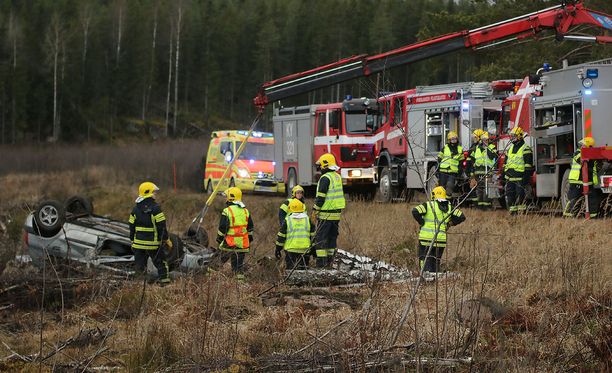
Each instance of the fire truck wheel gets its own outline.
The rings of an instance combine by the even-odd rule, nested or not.
[[[396,196],[396,191],[391,182],[390,173],[389,167],[385,166],[382,170],[380,174],[379,186],[378,197],[380,201],[385,202],[391,202]]]
[[[567,204],[568,200],[567,195],[570,187],[569,178],[570,169],[566,169],[562,177],[561,184],[560,193],[561,209],[563,210]]]
[[[296,169],[290,168],[288,172],[287,183],[286,191],[288,196],[291,197],[292,190],[297,184],[297,178],[295,170]]]

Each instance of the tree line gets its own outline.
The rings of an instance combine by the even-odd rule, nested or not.
[[[0,0],[0,140],[2,144],[53,141],[109,141],[127,135],[183,136],[219,127],[244,127],[255,111],[251,101],[260,83],[292,73],[302,71],[352,55],[385,51],[437,35],[488,24],[553,5],[559,1],[537,0],[48,0]],[[536,41],[524,41],[517,45],[456,53],[439,57],[374,76],[322,89],[282,103],[295,105],[341,100],[345,95],[374,96],[378,91],[404,89],[419,85],[523,77],[546,61],[557,67],[564,58],[572,62],[581,62],[610,56],[610,47],[554,41],[554,35],[547,35]],[[592,0],[585,3],[594,9],[612,14],[612,4],[606,0]],[[576,32],[594,33],[585,26]]]

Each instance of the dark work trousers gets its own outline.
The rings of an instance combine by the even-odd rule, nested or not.
[[[444,251],[444,247],[438,247],[434,246],[431,249],[430,255],[426,257],[429,247],[428,245],[419,244],[419,252],[418,252],[420,268],[428,272],[440,272],[440,264],[442,255]]]
[[[570,216],[575,217],[580,213],[579,209],[580,207],[579,200],[583,195],[583,188],[582,184],[577,184],[571,183],[569,187],[567,195],[568,201],[567,205],[564,208],[564,216]],[[600,203],[601,203],[601,199],[600,190],[589,186],[588,200],[589,204],[589,209],[590,217],[597,217]]]
[[[156,268],[158,272],[158,276],[159,280],[165,282],[169,280],[169,267],[166,258],[165,252],[161,246],[157,249],[137,249],[133,248],[136,271],[138,273],[144,273],[146,269],[148,258],[151,258],[153,263]]]
[[[297,270],[304,270],[308,268],[309,262],[309,258],[310,258],[309,254],[303,254],[285,251],[285,258],[286,270],[291,270],[295,268]]]
[[[491,209],[492,205],[491,201],[488,197],[485,183],[488,182],[488,188],[494,187],[491,182],[492,181],[485,179],[487,178],[482,177],[484,175],[477,175],[479,182],[476,188],[477,204],[478,209],[486,210]]]
[[[317,260],[316,258],[317,267],[321,268],[331,266],[334,258],[337,245],[337,239],[339,232],[339,220],[319,220],[316,228],[315,245],[317,253]],[[325,256],[321,253],[325,251]]]
[[[218,258],[220,265],[221,266],[231,259],[231,263],[232,271],[236,273],[244,273],[244,264],[245,252],[224,251],[220,251]]]
[[[507,180],[506,183],[505,190],[507,206],[511,214],[515,214],[519,212],[526,212],[526,193],[525,186],[522,181],[511,181]]]
[[[439,172],[438,181],[439,186],[441,186],[445,188],[448,196],[450,197],[453,193],[455,189],[455,187],[456,179],[458,175],[454,173],[451,173]]]

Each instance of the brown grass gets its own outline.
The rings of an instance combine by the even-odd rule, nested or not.
[[[397,343],[400,347],[390,350],[414,357],[474,358],[472,369],[479,371],[554,371],[563,370],[602,371],[610,370],[612,319],[612,253],[609,248],[610,220],[588,221],[538,215],[509,217],[505,211],[483,212],[466,209],[467,222],[451,229],[443,266],[461,276],[423,285]],[[43,331],[44,349],[75,334],[83,327],[115,328],[118,332],[104,344],[111,349],[94,360],[90,366],[116,366],[129,371],[190,370],[276,370],[315,367],[336,362],[338,370],[364,370],[367,362],[388,360],[389,353],[372,354],[386,344],[395,329],[413,285],[374,282],[360,288],[318,290],[317,294],[338,300],[337,293],[349,293],[357,306],[314,307],[303,299],[292,300],[281,306],[264,306],[257,295],[280,277],[281,263],[264,264],[260,259],[273,254],[277,224],[276,210],[283,198],[247,195],[244,199],[255,220],[255,241],[248,259],[248,284],[235,281],[227,266],[220,272],[181,279],[165,288],[148,285],[141,307],[142,283],[126,282],[119,291],[102,293],[65,311],[63,321],[57,312],[45,313]],[[338,247],[385,260],[402,267],[416,269],[415,249],[417,226],[410,216],[411,205],[349,202],[342,223]],[[97,212],[125,220],[133,203],[136,182],[123,182],[108,168],[94,168],[90,170],[0,177],[0,186],[13,200],[2,205],[6,212],[45,194],[40,187],[51,179],[64,186],[50,194],[64,197],[73,192],[93,195]],[[30,354],[38,352],[39,314],[17,310],[1,311],[0,339],[20,354]],[[158,195],[173,230],[181,233],[206,200],[204,195],[183,190],[176,193],[166,189]],[[48,360],[43,367],[81,360],[94,354],[99,345],[68,349]],[[204,224],[213,242],[222,201],[216,202]],[[34,365],[22,363],[0,364],[0,369],[34,369]],[[484,304],[485,308],[465,319],[470,304]],[[272,290],[272,294],[296,290],[281,286]],[[314,342],[313,346],[294,356],[292,353]],[[1,346],[0,360],[10,353]],[[387,369],[402,369],[397,361]],[[456,369],[467,370],[471,367],[463,364]],[[403,369],[415,369],[415,362]]]

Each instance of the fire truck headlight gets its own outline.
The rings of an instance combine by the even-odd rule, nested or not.
[[[361,177],[362,173],[361,170],[349,170],[349,177]]]
[[[247,169],[238,168],[238,173],[239,177],[244,178],[249,178],[250,175]]]

